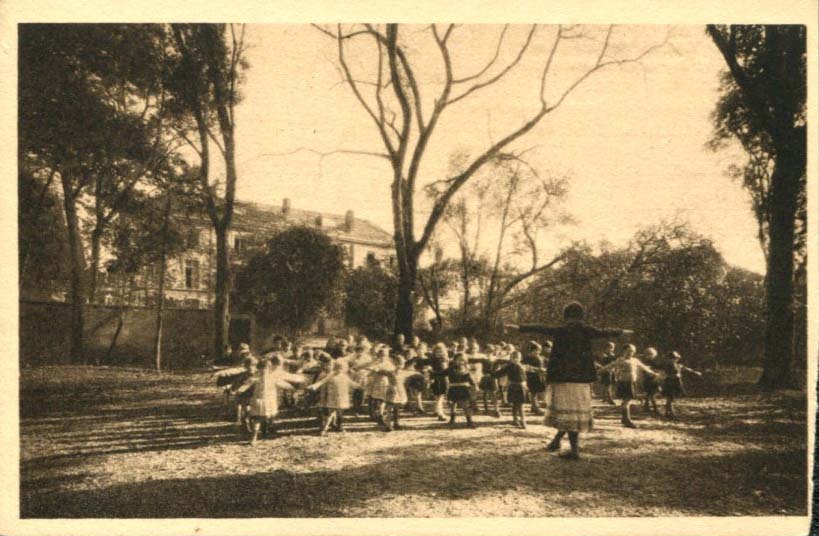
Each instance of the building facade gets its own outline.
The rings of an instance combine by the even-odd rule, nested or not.
[[[370,259],[386,264],[394,262],[394,252],[391,234],[367,220],[357,218],[351,209],[341,215],[296,209],[286,197],[279,206],[236,201],[234,208],[234,214],[228,240],[232,265],[240,266],[250,250],[260,247],[277,232],[290,226],[301,225],[320,229],[345,250],[348,267],[352,269],[362,266]],[[174,307],[194,309],[209,309],[213,306],[216,262],[216,241],[214,231],[208,219],[203,218],[197,221],[198,246],[168,261],[164,298],[167,304]],[[136,292],[132,292],[128,300],[131,305],[149,305],[156,303],[158,272],[154,270],[146,273],[137,284]],[[242,340],[255,338],[256,324],[250,315],[237,311],[232,314],[234,337]],[[113,281],[104,276],[97,300],[102,304],[115,305],[122,300],[123,292],[116,288]],[[319,333],[337,331],[344,326],[340,319],[322,318],[314,326],[312,332]]]

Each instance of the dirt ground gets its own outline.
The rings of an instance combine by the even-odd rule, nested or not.
[[[21,381],[21,516],[38,518],[77,517],[415,517],[477,516],[668,516],[807,515],[806,398],[802,391],[767,396],[745,388],[726,398],[689,397],[679,403],[681,422],[662,421],[636,410],[637,430],[621,428],[616,410],[596,402],[596,430],[582,437],[582,461],[565,461],[544,450],[552,430],[543,426],[539,417],[529,416],[529,430],[513,429],[508,409],[501,419],[479,415],[476,430],[450,428],[430,417],[405,417],[405,429],[385,434],[364,417],[348,418],[348,431],[319,438],[312,414],[284,412],[279,437],[261,441],[253,448],[240,438],[208,374],[194,373],[157,375],[148,371],[83,367],[48,367],[23,370]]]

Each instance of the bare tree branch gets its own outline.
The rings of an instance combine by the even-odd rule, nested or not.
[[[337,40],[338,46],[338,53],[339,61],[345,74],[348,84],[361,105],[372,119],[376,126],[382,138],[382,140],[389,154],[394,158],[396,151],[383,123],[379,122],[378,118],[365,100],[352,76],[344,56],[343,43],[341,35],[341,28],[339,23]]]
[[[207,133],[209,137],[215,144],[220,151],[223,156],[225,155],[225,148],[218,138],[213,132],[209,125],[207,127]]]
[[[357,150],[346,150],[342,149],[324,152],[309,148],[300,147],[291,151],[276,153],[263,153],[258,155],[258,157],[277,157],[294,155],[300,152],[309,152],[318,155],[322,158],[338,154],[347,154],[356,155],[371,156],[390,160],[390,154]]]
[[[564,252],[554,258],[544,265],[534,268],[513,278],[505,285],[501,294],[503,296],[507,295],[518,285],[527,279],[552,267],[559,262],[566,258],[567,254]]]
[[[502,78],[513,68],[519,63],[529,46],[538,25],[533,25],[524,44],[513,61],[497,74],[486,81],[474,85],[459,95],[449,100],[446,104],[453,104],[465,98],[469,95],[477,91],[493,84]]]
[[[505,35],[510,24],[505,24],[501,32],[495,51],[493,58],[478,72],[472,75],[461,78],[453,79],[453,84],[458,84],[467,82],[479,78],[484,74],[492,67],[499,57]]]
[[[555,104],[545,107],[548,113],[559,107],[560,105],[571,92],[590,76],[596,72],[610,65],[620,65],[634,63],[638,63],[650,53],[664,46],[668,41],[668,36],[660,43],[651,46],[646,49],[640,54],[632,58],[622,59],[614,59],[607,61],[602,61],[606,55],[612,28],[611,26],[607,32],[607,36],[602,47],[595,65],[572,83],[562,94]],[[545,104],[545,96],[544,98],[544,106]]]

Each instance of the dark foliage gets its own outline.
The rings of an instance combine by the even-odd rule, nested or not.
[[[234,298],[239,309],[251,311],[259,317],[291,333],[296,333],[308,327],[337,294],[344,272],[344,254],[342,249],[331,241],[327,235],[310,227],[296,226],[282,231],[271,238],[265,251],[250,258],[236,276]]]

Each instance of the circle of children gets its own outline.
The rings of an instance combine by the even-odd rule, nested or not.
[[[604,401],[615,406],[615,398],[621,401],[623,427],[635,428],[630,411],[631,402],[637,399],[638,379],[642,385],[644,408],[659,417],[656,395],[665,396],[665,417],[676,419],[672,402],[684,394],[682,373],[702,374],[683,365],[679,353],[670,350],[664,359],[651,347],[645,349],[640,359],[633,344],[623,344],[618,355],[615,343],[609,341],[603,354],[592,354],[592,340],[632,334],[628,329],[599,329],[584,322],[582,305],[574,302],[564,307],[564,325],[556,326],[506,324],[505,330],[548,336],[542,345],[532,339],[520,350],[509,343],[488,344],[483,352],[475,339],[463,338],[449,345],[439,342],[430,347],[416,336],[408,345],[400,334],[394,346],[369,342],[366,337],[330,338],[324,348],[296,346],[281,337],[274,338],[274,347],[255,357],[247,344],[241,344],[236,359],[242,365],[216,371],[216,382],[236,404],[237,424],[251,437],[250,443],[255,445],[260,435],[273,435],[280,404],[319,408],[319,435],[325,435],[331,430],[344,431],[344,412],[365,413],[385,432],[401,429],[400,419],[402,410],[424,415],[424,400],[433,399],[435,416],[455,428],[457,409],[462,410],[469,428],[476,428],[472,418],[481,400],[485,414],[501,418],[501,406],[511,406],[513,425],[525,429],[524,404],[531,404],[531,413],[545,417],[545,424],[558,430],[546,449],[560,452],[562,439],[568,433],[571,449],[559,455],[567,459],[579,459],[579,434],[593,428],[592,383],[600,382]],[[445,416],[445,402],[450,416]]]

